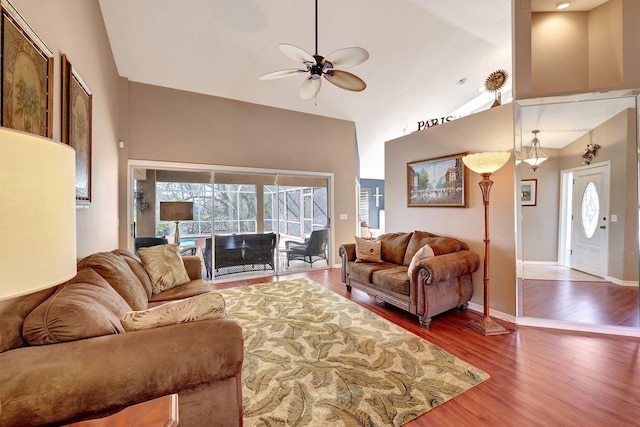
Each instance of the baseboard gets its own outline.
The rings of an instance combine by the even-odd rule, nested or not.
[[[639,287],[639,282],[637,281],[627,281],[608,276],[607,277],[606,275],[604,279],[618,285],[623,286]]]
[[[493,317],[510,322],[510,323],[517,324],[516,320],[517,320],[515,316],[491,309],[490,310],[490,316]],[[468,309],[481,313],[484,313],[484,306],[471,302],[469,302]]]
[[[635,327],[614,326],[606,325],[600,325],[571,322],[566,322],[554,320],[533,318],[517,318],[517,326],[526,326],[574,331],[615,335],[636,337],[640,337],[640,329]]]

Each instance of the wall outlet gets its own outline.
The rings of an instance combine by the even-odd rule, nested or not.
[[[339,214],[339,219],[342,220],[348,220],[348,214]]]
[[[612,214],[610,218],[610,221],[613,222],[617,222],[618,220],[618,219],[616,214]]]

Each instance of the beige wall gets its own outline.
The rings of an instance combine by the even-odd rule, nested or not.
[[[332,222],[335,234],[334,251],[343,243],[352,241],[357,227],[355,182],[357,174],[356,167],[355,123],[226,99],[131,82],[128,86],[128,127],[124,150],[128,159],[165,161],[292,171],[308,171],[334,174],[334,201]],[[126,246],[128,226],[123,219],[120,225],[120,246]],[[126,162],[120,162],[120,182],[126,182],[127,168]],[[126,206],[126,189],[120,192],[120,206]],[[339,214],[348,215],[348,220],[339,220]]]
[[[588,12],[559,13],[550,12],[548,13],[533,13],[531,23],[532,40],[531,47],[532,89],[535,94],[579,91],[589,86],[589,75]]]
[[[65,54],[91,89],[93,95],[92,202],[90,208],[77,209],[77,256],[82,257],[97,251],[114,249],[118,244],[117,228],[118,224],[117,199],[118,186],[117,177],[118,164],[117,139],[119,124],[119,80],[97,0],[62,0],[50,1],[12,0],[12,3],[54,54],[53,140],[61,141],[61,54]],[[46,206],[42,213],[46,216]]]
[[[558,159],[561,151],[542,147],[546,154],[553,157],[553,160],[545,162],[535,172],[524,163],[520,165],[521,179],[537,179],[537,206],[522,206],[521,210],[522,226],[522,240],[521,244],[522,252],[518,254],[518,259],[526,261],[558,262],[558,225],[560,186],[560,163]],[[524,135],[526,147],[523,151],[523,156],[528,149],[532,134]],[[544,135],[540,134],[540,137],[544,144]]]
[[[407,163],[432,158],[467,152],[472,153],[486,151],[513,151],[514,129],[514,111],[511,103],[394,140],[385,143],[386,232],[422,230],[463,239],[482,257],[484,246],[484,211],[481,193],[478,184],[480,176],[470,171],[467,184],[468,198],[468,208],[407,207]],[[514,214],[514,177],[513,156],[510,161],[493,176],[494,184],[491,191],[490,220],[491,255],[490,260],[491,308],[515,316],[516,297]],[[483,305],[483,271],[482,267],[473,275],[474,291],[472,302]]]
[[[513,5],[513,36],[514,98],[519,99],[604,89],[635,88],[640,87],[640,57],[637,53],[637,42],[640,38],[640,3],[636,0],[611,0],[588,12],[553,12],[531,13],[531,0],[514,0]]]

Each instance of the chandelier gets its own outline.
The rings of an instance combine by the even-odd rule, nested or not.
[[[545,154],[540,145],[540,142],[537,136],[537,134],[541,131],[537,130],[533,130],[532,132],[534,136],[529,149],[522,160],[529,165],[534,172],[539,168],[542,163],[548,160],[552,160],[552,157]]]

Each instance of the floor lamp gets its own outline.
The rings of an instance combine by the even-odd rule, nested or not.
[[[510,332],[490,318],[490,300],[489,296],[490,286],[489,265],[490,249],[489,226],[489,208],[490,190],[493,182],[490,178],[492,174],[503,166],[508,160],[510,156],[510,152],[486,152],[463,156],[462,161],[468,168],[482,176],[479,184],[482,193],[484,208],[484,268],[484,312],[482,318],[467,322],[467,326],[484,335],[498,335],[510,333]]]
[[[73,278],[76,273],[76,210],[75,175],[75,152],[70,146],[31,134],[0,127],[0,222],[3,228],[0,244],[0,301],[52,287]]]
[[[176,202],[160,202],[160,220],[174,221],[176,225],[175,227],[174,244],[180,245],[179,222],[193,220],[193,202],[185,201],[180,201]]]

